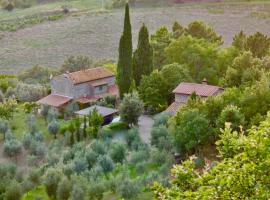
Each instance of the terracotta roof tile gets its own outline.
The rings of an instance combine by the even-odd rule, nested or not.
[[[55,107],[59,107],[71,101],[72,99],[72,98],[64,96],[63,96],[52,94],[49,95],[43,98],[38,101],[37,102],[37,103],[42,104],[49,105]]]
[[[216,86],[204,84],[191,83],[187,83],[183,82],[177,86],[173,92],[174,93],[180,94],[184,94],[191,95],[194,91],[197,95],[206,97],[214,95],[214,94],[220,90],[223,90],[223,88]]]
[[[178,110],[181,106],[186,105],[183,103],[178,102],[174,102],[163,112],[167,112],[171,113],[176,114]]]
[[[75,72],[65,74],[73,83],[74,84],[78,84],[86,82],[88,82],[100,79],[114,76],[114,74],[109,70],[103,67],[98,67],[96,68],[88,69]]]

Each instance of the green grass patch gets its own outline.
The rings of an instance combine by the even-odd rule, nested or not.
[[[18,139],[20,139],[27,133],[28,129],[26,121],[27,117],[27,115],[20,105],[19,105],[15,112],[13,117],[10,121],[10,124],[12,131]],[[43,134],[46,139],[51,139],[52,137],[49,133],[47,127],[47,125],[44,119],[43,118],[38,116],[36,119],[37,121],[37,126],[39,131]]]
[[[34,200],[38,199],[47,200],[51,200],[48,196],[45,190],[44,186],[40,186],[36,188],[25,194],[24,195],[21,200]]]

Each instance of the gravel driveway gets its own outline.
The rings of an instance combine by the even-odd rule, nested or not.
[[[151,133],[152,127],[154,122],[152,118],[153,117],[145,116],[147,115],[142,115],[139,119],[139,131],[141,139],[146,143],[150,143]]]

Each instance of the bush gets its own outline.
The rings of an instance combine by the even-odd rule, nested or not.
[[[88,167],[91,168],[94,166],[97,160],[98,154],[93,151],[94,150],[88,149],[87,150],[85,153],[85,156],[88,163]]]
[[[70,195],[70,193],[72,186],[71,182],[66,178],[64,177],[65,178],[61,178],[63,179],[59,182],[57,190],[57,199],[60,200],[68,200]]]
[[[105,144],[100,141],[96,140],[91,144],[91,146],[92,150],[99,155],[104,155],[106,152],[106,148]]]
[[[115,163],[123,163],[124,159],[125,161],[126,153],[126,148],[124,144],[117,142],[118,143],[113,143],[110,150],[110,156]]]
[[[133,142],[134,141],[140,139],[139,136],[139,132],[137,128],[133,128],[129,130],[126,135],[126,140],[128,147],[132,147],[131,146]]]
[[[43,86],[38,84],[32,84],[18,83],[16,87],[15,89],[14,87],[14,94],[17,100],[21,102],[34,102],[38,100],[47,95],[48,92],[46,87]]]
[[[172,116],[172,114],[163,112],[164,113],[158,114],[156,117],[155,115],[154,121],[154,125],[152,126],[156,127],[161,125],[168,126],[168,121]]]
[[[12,140],[6,140],[4,144],[4,152],[7,156],[12,157],[16,157],[20,154],[22,150],[22,146],[21,142],[15,139],[10,139]]]
[[[138,195],[139,191],[139,187],[137,183],[128,179],[127,179],[123,180],[123,181],[118,189],[119,192],[122,198],[126,199],[130,199],[134,198]]]
[[[22,195],[22,189],[21,185],[17,182],[13,180],[7,188],[5,195],[5,200],[16,200],[21,199]]]
[[[79,174],[87,170],[88,168],[88,163],[86,159],[81,157],[76,157],[73,162],[73,167],[75,168],[73,168],[76,173]]]
[[[149,160],[149,152],[146,150],[139,150],[141,151],[133,152],[131,154],[130,163],[134,164],[134,165],[141,162]]]
[[[168,130],[166,126],[164,125],[158,125],[160,126],[153,127],[152,131],[151,132],[151,145],[153,145],[157,147],[159,146],[159,139],[163,137],[164,138],[166,138],[168,135]]]
[[[58,173],[60,172],[54,169],[50,168],[51,169],[48,169],[44,177],[44,182],[43,182],[47,193],[49,197],[54,198],[56,198],[58,182],[59,184],[61,177],[61,173]]]
[[[161,153],[159,150],[155,149],[154,148],[151,152],[151,161],[156,164],[159,165],[161,165],[165,163],[172,163],[172,157],[169,153],[165,151],[161,151]]]
[[[114,167],[114,166],[113,162],[111,158],[105,155],[101,156],[98,158],[98,164],[102,167],[103,171],[105,174],[112,171]]]
[[[33,155],[28,155],[27,158],[27,162],[28,166],[34,167],[32,166],[37,166],[38,161],[37,156]]]
[[[105,186],[103,182],[97,182],[99,183],[94,182],[92,183],[90,183],[88,189],[88,193],[89,199],[96,199],[101,200],[103,198],[103,194],[105,191]]]
[[[70,197],[71,195],[71,200],[85,200],[85,193],[83,189],[79,186],[75,184],[76,185],[73,185],[71,193]]]

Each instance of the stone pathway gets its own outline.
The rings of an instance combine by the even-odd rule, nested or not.
[[[151,133],[152,128],[154,121],[155,120],[151,119],[153,118],[146,115],[142,115],[139,119],[139,130],[140,136],[143,142],[150,144],[148,143],[150,143]]]

